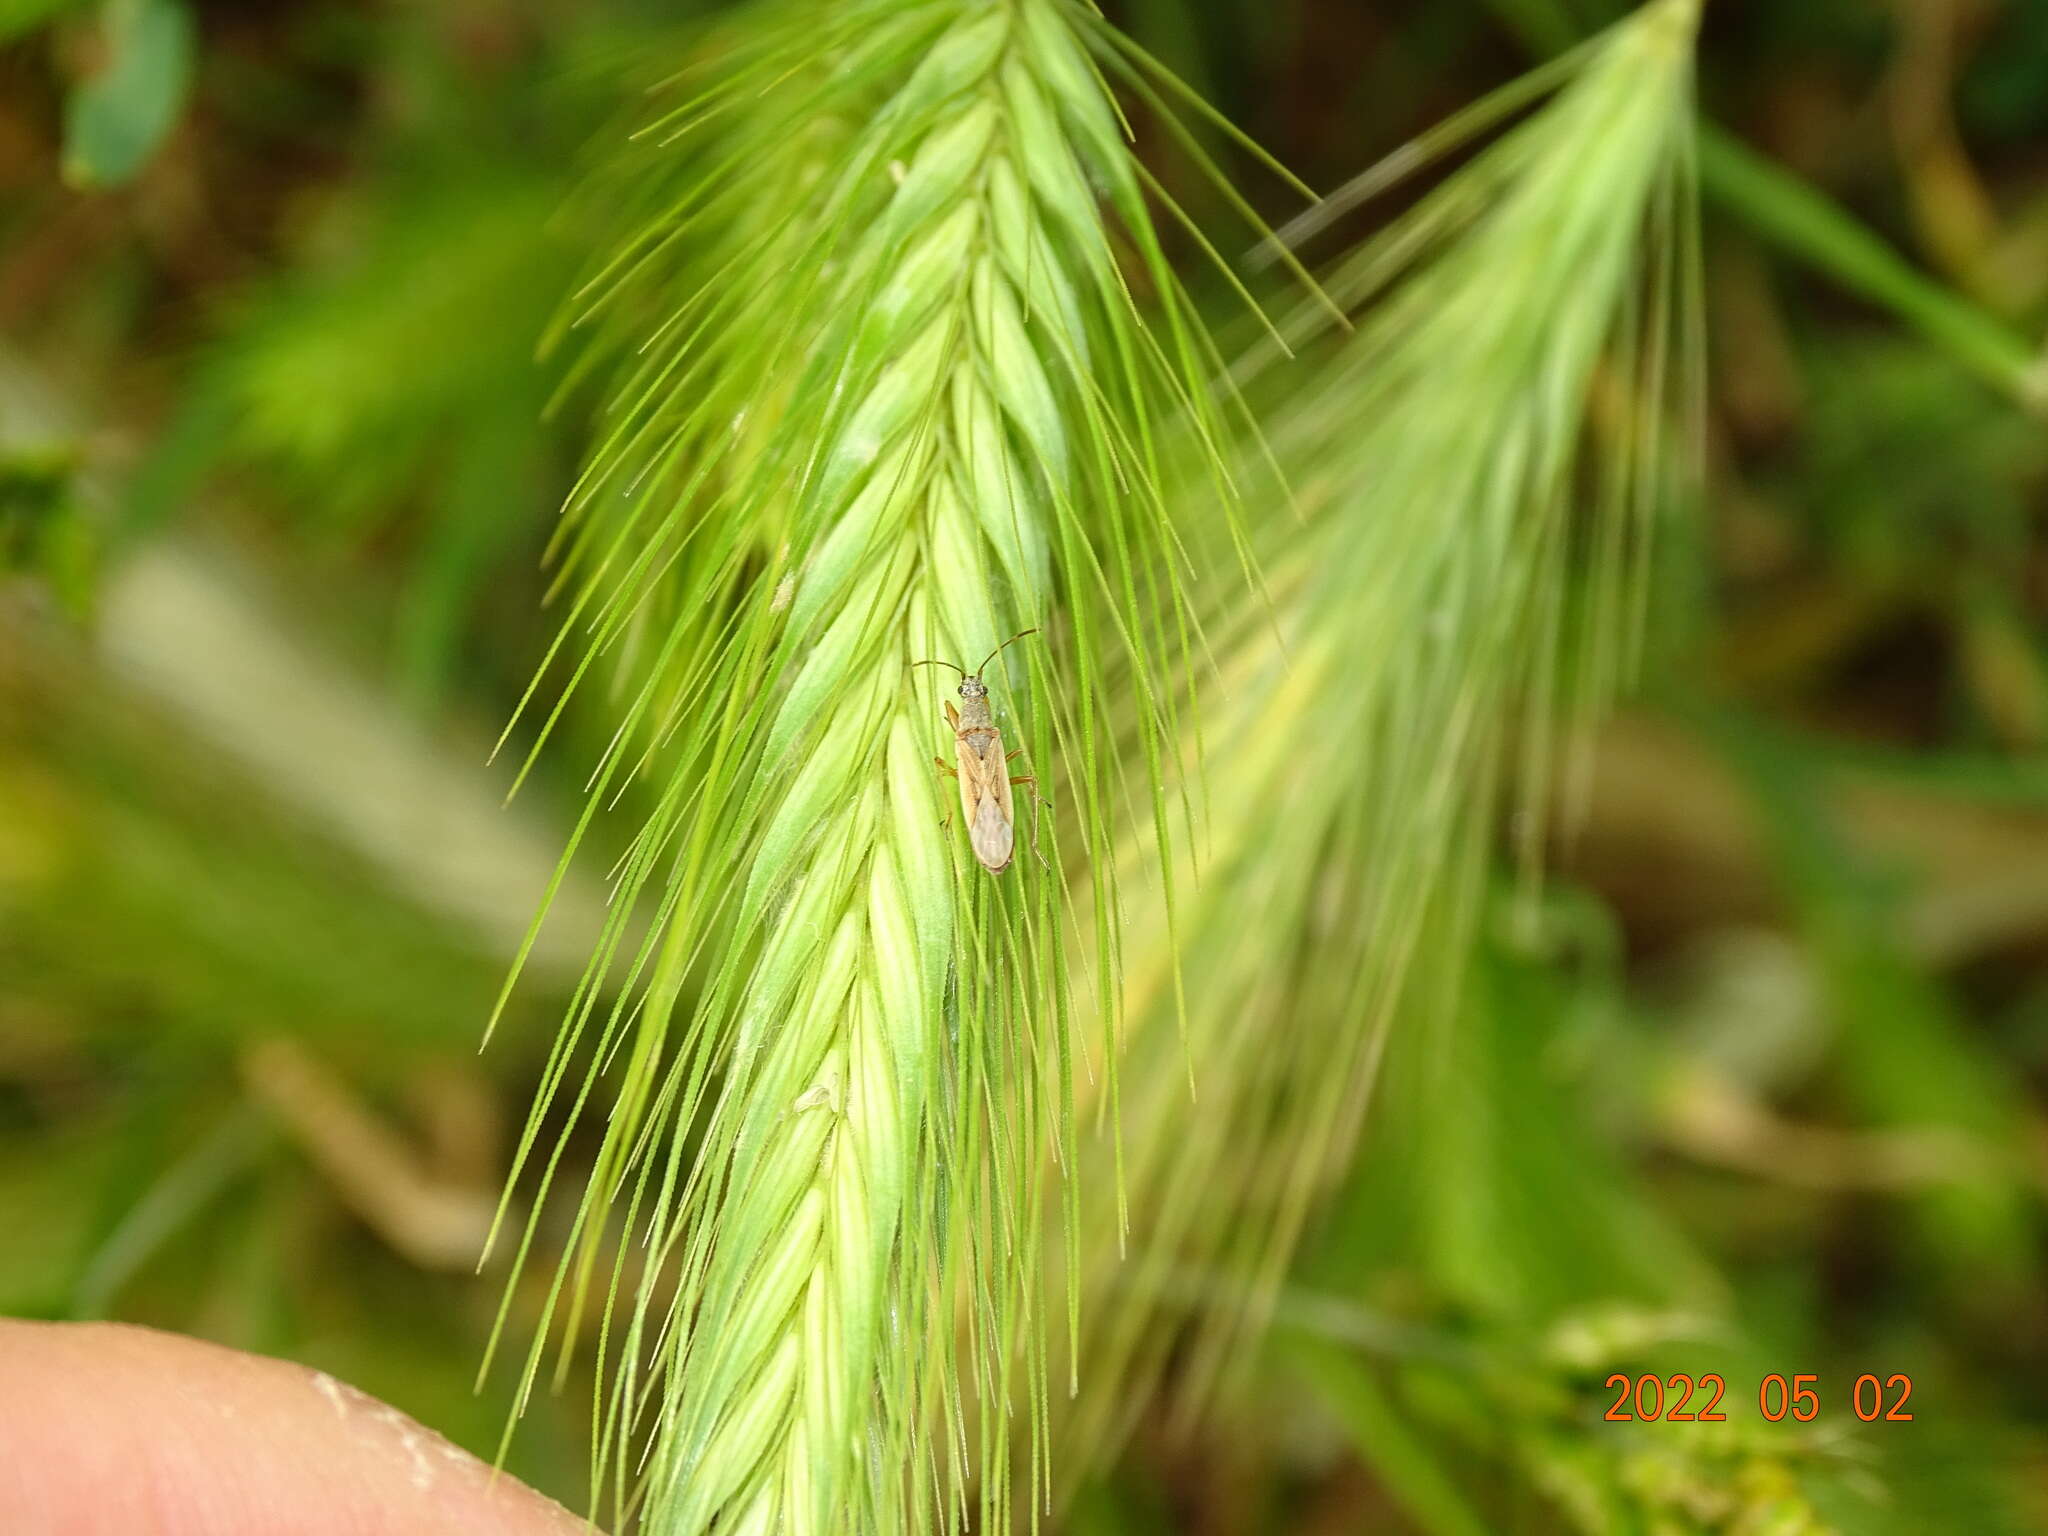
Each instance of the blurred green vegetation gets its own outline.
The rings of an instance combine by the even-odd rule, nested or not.
[[[1395,1043],[1363,1147],[1299,1265],[1256,1387],[1188,1441],[1152,1425],[1071,1516],[1084,1531],[2009,1532],[2048,1528],[2048,1313],[2041,1198],[2048,1183],[2048,371],[2048,7],[2019,0],[1710,3],[1704,47],[1711,487],[1698,533],[1673,543],[1644,696],[1602,742],[1585,824],[1563,838],[1534,922],[1505,891],[1461,1003]],[[569,190],[608,158],[638,88],[673,68],[688,7],[617,0],[463,0],[409,8],[307,0],[0,0],[0,1232],[0,1313],[133,1318],[319,1364],[489,1454],[510,1386],[470,1391],[499,1284],[468,1269],[598,895],[575,888],[493,1048],[474,1050],[511,953],[567,831],[576,767],[608,733],[601,690],[578,699],[514,818],[481,816],[510,781],[487,748],[547,647],[545,547],[588,428],[585,399],[538,343],[588,249]],[[1589,0],[1420,0],[1274,5],[1135,0],[1111,16],[1316,187],[1332,186],[1616,10]],[[1765,1374],[1818,1373],[1827,1405],[1813,1426],[1606,1424],[1608,1374],[1721,1371],[1740,1410]],[[582,1499],[585,1382],[537,1407],[513,1443],[512,1468],[574,1505]],[[1857,1425],[1848,1391],[1860,1373],[1913,1376],[1913,1423]],[[1211,229],[1216,196],[1169,146],[1146,143],[1167,186]],[[285,658],[270,672],[226,667],[238,642]],[[295,735],[344,743],[326,756],[265,745]]]

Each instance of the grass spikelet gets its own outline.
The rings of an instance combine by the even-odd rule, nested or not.
[[[1106,819],[1125,789],[1099,751],[1106,660],[1148,676],[1176,666],[1186,625],[1154,456],[1164,411],[1193,403],[1196,436],[1214,439],[1198,385],[1214,364],[1149,229],[1143,182],[1090,58],[1101,24],[1053,0],[809,0],[740,12],[638,138],[628,173],[603,187],[630,233],[578,294],[559,339],[586,338],[574,379],[612,372],[602,440],[575,492],[557,549],[568,608],[557,651],[574,689],[603,661],[618,729],[592,776],[592,811],[624,798],[642,819],[613,875],[611,921],[563,1031],[518,1157],[547,1193],[562,1151],[540,1128],[605,1103],[605,1133],[546,1312],[570,1341],[600,1317],[599,1479],[605,1502],[659,1533],[896,1531],[964,1520],[977,1467],[984,1529],[1007,1521],[1010,1410],[1045,1421],[1039,1233],[1048,1201],[1075,1199],[1045,1173],[1047,1148],[1072,1168],[1070,1018],[1055,826],[1115,901]],[[924,658],[971,666],[1007,636],[1037,626],[987,673],[998,723],[1047,801],[1019,792],[1017,862],[991,879],[939,823],[954,794],[932,765],[952,744],[940,710],[953,679]],[[1140,759],[1157,768],[1171,704],[1148,696],[1137,708]],[[1117,262],[1104,216],[1116,218],[1149,296],[1147,324]],[[1114,933],[1099,927],[1101,1013],[1114,1003]],[[1151,821],[1164,838],[1165,799],[1151,771]],[[522,1404],[542,1369],[537,1347],[519,1388]]]
[[[1125,1164],[1133,1219],[1128,1264],[1100,1221],[1092,1226],[1089,1382],[1102,1385],[1076,1413],[1076,1445],[1113,1443],[1113,1426],[1163,1373],[1179,1332],[1166,1314],[1193,1303],[1214,1312],[1175,1370],[1191,1407],[1209,1395],[1239,1345],[1261,1326],[1302,1226],[1354,1142],[1390,1026],[1421,1022],[1455,993],[1491,859],[1497,814],[1514,785],[1516,841],[1531,861],[1541,849],[1559,740],[1594,720],[1628,670],[1641,632],[1651,531],[1690,453],[1674,439],[1697,412],[1691,68],[1695,0],[1656,0],[1547,75],[1551,95],[1334,270],[1327,291],[1358,315],[1355,333],[1332,344],[1272,422],[1272,444],[1305,512],[1260,549],[1274,611],[1244,602],[1206,618],[1221,674],[1205,714],[1205,813],[1185,864],[1201,863],[1199,893],[1178,915],[1189,1007],[1183,1041],[1168,984],[1171,937],[1164,907],[1134,897],[1126,930]],[[1513,87],[1507,109],[1467,114],[1474,129],[1530,102]]]

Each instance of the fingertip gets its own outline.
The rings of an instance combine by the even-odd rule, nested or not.
[[[152,1330],[117,1324],[0,1323],[0,1507],[9,1511],[9,1536],[128,1536],[142,1530],[172,1536],[412,1536],[563,1536],[591,1532],[593,1526],[392,1408],[323,1372]]]

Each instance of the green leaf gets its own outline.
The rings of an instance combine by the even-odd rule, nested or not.
[[[1699,718],[1751,789],[1788,895],[1798,911],[1841,1028],[1841,1071],[1860,1113],[1877,1125],[1936,1137],[1946,1176],[1915,1195],[1914,1209],[1928,1256],[1953,1288],[1953,1303],[1990,1316],[2038,1287],[2042,1261],[2029,1194],[2028,1114],[2025,1098],[1994,1053],[1966,1027],[1952,995],[1888,937],[1896,930],[1899,881],[1911,872],[1887,870],[1859,860],[1838,832],[1833,806],[1795,749],[1764,725],[1736,713],[1708,709]]]
[[[80,499],[77,487],[77,454],[68,445],[0,451],[0,574],[22,574],[44,582],[66,611],[81,618],[90,610],[100,559],[100,535]]]
[[[1701,123],[1697,142],[1701,189],[1772,244],[1892,314],[1938,348],[2032,412],[2048,411],[2048,369],[2036,359],[2032,344],[2000,318],[1920,272],[1885,241],[1815,187],[1712,123]],[[1539,57],[1563,53],[1583,34],[1563,0],[1489,0],[1490,9]]]
[[[2030,409],[2040,410],[2048,390],[2030,344],[1994,316],[1915,270],[1903,257],[1827,197],[1725,132],[1704,128],[1699,142],[1702,185],[1711,196],[1735,210],[1758,234],[1897,317],[1959,362]]]
[[[81,0],[0,0],[0,42],[22,35],[62,12],[78,5]]]
[[[1343,1427],[1358,1452],[1401,1508],[1432,1536],[1484,1536],[1488,1523],[1466,1498],[1455,1477],[1437,1455],[1428,1438],[1412,1428],[1412,1418],[1380,1384],[1368,1367],[1334,1346],[1302,1337],[1289,1337],[1285,1347],[1289,1362]]]
[[[106,58],[101,68],[78,83],[67,102],[64,161],[65,180],[79,188],[110,187],[129,180],[155,151],[175,121],[184,100],[190,74],[193,38],[192,19],[180,0],[106,0],[100,28]]]

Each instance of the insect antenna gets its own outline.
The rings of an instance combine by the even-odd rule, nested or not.
[[[996,657],[1010,645],[1019,640],[1038,633],[1038,628],[1034,627],[1014,635],[1000,645],[977,667],[972,675],[979,676]]]
[[[934,660],[922,660],[909,664],[912,668],[935,665],[944,666],[961,674],[963,678],[969,675],[955,664],[950,662]]]

